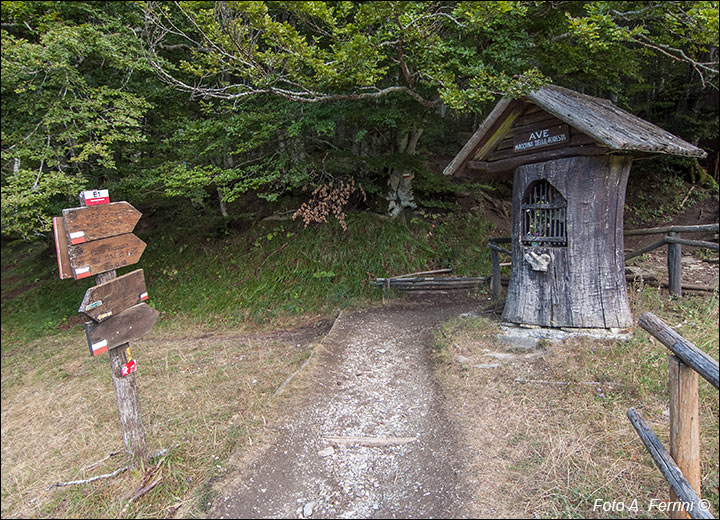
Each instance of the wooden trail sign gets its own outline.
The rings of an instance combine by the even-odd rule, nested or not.
[[[151,331],[159,316],[159,312],[146,304],[141,302],[99,323],[91,322],[85,322],[86,333],[91,355],[95,356],[141,338],[146,334]]]
[[[108,190],[83,191],[79,196],[81,207],[64,209],[62,217],[52,218],[60,278],[82,278],[95,275],[96,286],[87,291],[79,310],[93,320],[85,323],[88,345],[93,356],[108,352],[111,375],[116,397],[125,452],[133,466],[147,461],[147,448],[137,392],[135,376],[136,365],[129,355],[129,342],[141,338],[152,329],[160,313],[142,302],[148,297],[143,272],[139,269],[118,278],[115,269],[138,262],[147,244],[131,233],[142,214],[126,202],[110,203]]]
[[[53,217],[53,229],[60,279],[72,278],[73,274],[68,253],[68,241],[64,225],[64,219],[60,217]]]
[[[74,278],[79,279],[137,263],[145,249],[147,244],[131,233],[116,236],[69,246],[68,252]]]
[[[129,273],[88,289],[78,311],[97,322],[101,322],[112,316],[116,315],[132,306],[145,301],[148,297],[143,270],[138,269]]]
[[[132,232],[140,218],[142,214],[129,203],[123,201],[98,205],[65,209],[62,212],[69,242],[73,245]]]

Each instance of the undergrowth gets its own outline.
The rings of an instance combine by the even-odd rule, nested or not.
[[[139,263],[117,271],[118,275],[143,267],[150,298],[148,303],[162,313],[157,327],[187,326],[194,328],[214,329],[244,325],[268,326],[303,315],[324,315],[344,307],[380,299],[380,291],[368,284],[371,279],[440,267],[452,267],[455,274],[476,276],[489,272],[489,255],[483,243],[489,235],[489,223],[470,215],[390,221],[365,213],[350,213],[347,218],[348,229],[344,231],[338,222],[307,226],[292,221],[256,224],[239,233],[222,222],[198,222],[181,225],[156,219],[135,232],[148,245]],[[58,280],[54,250],[46,243],[24,244],[5,244],[3,247],[2,300],[2,349],[82,326],[77,310],[86,290],[95,283],[91,280]]]

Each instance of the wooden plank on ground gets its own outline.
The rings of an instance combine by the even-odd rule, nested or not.
[[[91,355],[98,355],[132,341],[138,340],[151,331],[159,316],[159,312],[146,304],[140,303],[113,316],[99,323],[85,322],[86,334]]]
[[[134,264],[138,262],[147,244],[131,233],[121,235],[69,246],[68,251],[74,278],[78,279]]]
[[[77,244],[132,232],[140,218],[142,214],[126,201],[91,206],[63,209],[63,215],[66,230],[70,244]]]
[[[132,306],[145,301],[148,297],[143,270],[139,269],[88,289],[77,312],[83,313],[96,322],[100,322],[127,309]]]
[[[324,437],[327,441],[342,445],[357,445],[369,447],[377,447],[396,446],[411,443],[418,439],[414,437],[372,437],[350,436],[326,436]]]

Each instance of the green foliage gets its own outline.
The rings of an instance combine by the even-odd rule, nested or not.
[[[151,297],[148,303],[162,311],[163,319],[159,325],[185,321],[198,326],[230,326],[248,322],[256,324],[296,315],[330,313],[343,307],[380,298],[381,290],[369,286],[370,279],[441,267],[451,267],[456,275],[475,275],[489,271],[489,254],[481,245],[488,235],[488,223],[473,217],[445,217],[438,215],[415,219],[410,223],[382,220],[365,213],[350,213],[347,217],[348,230],[344,232],[338,222],[304,228],[298,221],[270,227],[258,224],[239,235],[229,230],[222,241],[207,234],[220,226],[201,212],[189,210],[168,220],[163,219],[148,225],[157,231],[148,233],[136,232],[148,245],[141,262]],[[44,244],[3,245],[2,321],[3,348],[68,329],[68,322],[80,323],[75,309],[92,280],[59,280],[53,249]],[[132,266],[118,272],[122,274],[138,266]]]
[[[173,205],[218,206],[222,212],[268,214],[280,204],[297,206],[309,187],[354,180],[370,195],[369,206],[377,210],[389,200],[388,178],[399,173],[414,173],[417,202],[424,209],[453,209],[454,186],[428,172],[427,161],[456,153],[458,132],[465,132],[480,121],[501,94],[516,97],[547,80],[606,98],[701,146],[715,150],[718,133],[716,43],[718,39],[717,2],[358,2],[2,2],[2,235],[29,238],[49,232],[50,217],[73,203],[82,188],[109,188],[114,200],[123,198],[164,210]],[[695,170],[698,181],[709,183],[708,177]]]
[[[52,215],[102,170],[117,169],[115,156],[119,143],[137,143],[144,138],[139,129],[143,115],[150,106],[144,98],[125,88],[133,73],[148,70],[143,64],[139,42],[127,26],[138,13],[122,3],[109,4],[37,2],[3,2],[2,7],[2,232],[30,236],[50,229]]]
[[[698,179],[692,178],[697,169],[697,159],[662,156],[635,163],[631,171],[626,194],[626,221],[630,226],[643,227],[649,223],[657,224],[671,219],[694,205],[702,202],[711,197],[718,197],[717,183],[702,170],[705,178],[710,180],[705,185]],[[647,189],[648,182],[654,187],[651,191]]]

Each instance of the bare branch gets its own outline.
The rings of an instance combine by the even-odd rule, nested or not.
[[[381,89],[364,87],[359,87],[353,92],[339,94],[316,91],[291,78],[285,69],[286,63],[279,69],[268,71],[262,64],[258,62],[247,48],[247,43],[239,41],[238,36],[231,31],[228,23],[223,23],[223,33],[229,37],[238,52],[231,54],[213,42],[189,13],[176,2],[175,5],[201,37],[203,41],[198,41],[179,28],[170,20],[155,9],[155,3],[146,4],[146,56],[149,63],[163,81],[182,91],[190,93],[192,97],[223,99],[232,101],[265,94],[275,95],[293,101],[308,103],[329,102],[349,100],[375,99],[394,93],[405,93],[427,108],[434,108],[440,100],[428,100],[413,89],[414,83],[406,64],[403,69],[404,75],[410,86],[395,85]],[[187,46],[192,50],[213,54],[230,67],[238,67],[248,75],[243,79],[230,85],[212,86],[204,84],[204,78],[200,78],[192,84],[178,77],[163,66],[163,61],[157,54],[157,49],[170,48],[179,48]],[[167,35],[175,35],[188,43],[169,44],[164,41]],[[282,50],[290,55],[299,56],[295,50],[282,46]],[[399,58],[403,61],[402,47]],[[392,44],[400,45],[399,40]]]
[[[105,479],[112,478],[127,470],[130,466],[125,466],[111,473],[100,475],[95,476],[87,479],[72,481],[62,482],[58,482],[48,487],[46,491],[48,491],[56,487],[62,487],[74,485],[79,485],[93,482],[101,479]]]
[[[703,87],[707,87],[707,81],[706,74],[713,76],[718,75],[718,62],[699,62],[691,58],[681,49],[658,43],[652,43],[645,35],[638,35],[638,38],[632,38],[631,41],[656,50],[676,61],[683,62],[690,64],[700,77]],[[711,85],[716,89],[718,89],[718,85]],[[713,69],[712,65],[716,66]]]

